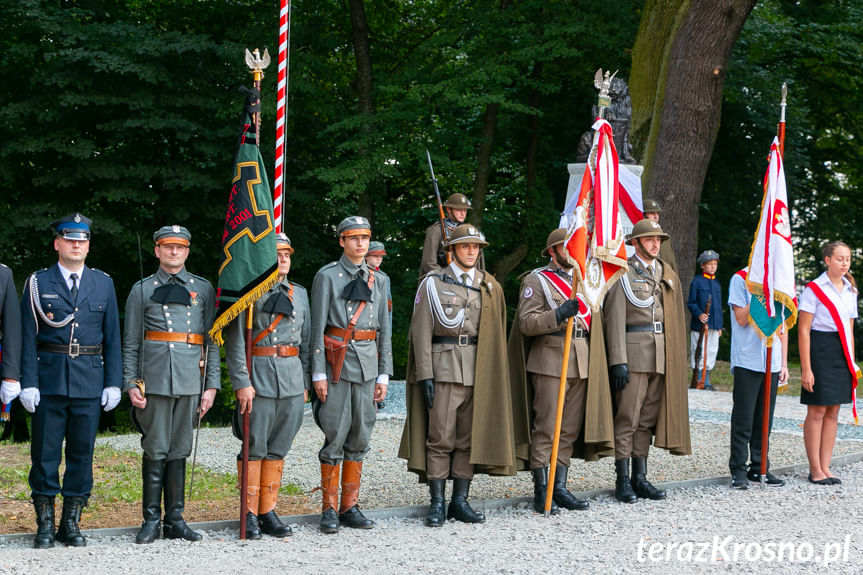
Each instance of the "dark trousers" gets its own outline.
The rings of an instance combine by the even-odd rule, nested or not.
[[[731,437],[729,467],[732,474],[737,470],[746,470],[748,458],[753,469],[758,469],[761,463],[764,373],[750,370],[738,366],[734,367],[733,408],[731,418]],[[779,372],[771,373],[771,394],[770,403],[769,432],[772,428]]]
[[[100,416],[100,398],[79,399],[62,396],[43,395],[32,417],[31,470],[29,476],[29,481],[33,495],[54,496],[62,490],[59,480],[59,468],[64,438],[66,442],[65,451],[66,468],[63,479],[62,492],[64,497],[89,497],[93,485],[92,466],[93,452]]]

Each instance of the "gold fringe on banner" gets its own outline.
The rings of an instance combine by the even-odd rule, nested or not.
[[[233,304],[215,320],[212,328],[208,333],[210,337],[216,344],[220,346],[224,345],[224,339],[221,331],[251,305],[259,299],[278,282],[278,268],[261,283],[243,296]]]

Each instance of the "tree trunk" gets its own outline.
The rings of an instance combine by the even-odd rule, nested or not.
[[[497,125],[497,121],[500,105],[496,103],[486,105],[484,117],[482,138],[479,145],[472,197],[472,207],[470,221],[481,229],[483,220],[485,199],[487,193],[489,176],[491,169],[490,162],[493,146],[493,140]]]
[[[364,7],[364,0],[350,0],[350,13],[354,51],[357,69],[355,88],[358,100],[358,113],[369,118],[374,115],[373,83],[372,68],[370,52],[368,28]],[[357,213],[373,222],[374,206],[371,190],[367,185],[358,198]],[[363,131],[367,133],[371,131],[370,121],[365,121]],[[367,154],[367,150],[361,147],[358,153],[361,159]]]
[[[650,127],[646,138],[641,140],[645,154],[642,158],[646,171],[645,197],[658,199],[664,207],[660,225],[671,237],[678,260],[684,291],[688,290],[688,278],[692,276],[697,248],[699,203],[703,184],[719,126],[724,78],[731,51],[756,0],[723,0],[715,2],[696,2],[681,0],[671,3],[657,0],[646,5],[633,53],[633,95],[637,86],[644,91],[650,78],[655,78],[656,89],[652,94],[653,105],[643,98],[639,99],[639,117],[636,129],[643,133],[646,121]],[[670,28],[673,33],[664,44],[660,35]],[[649,59],[662,57],[662,63],[648,63]],[[674,20],[674,24],[659,21],[662,19]]]

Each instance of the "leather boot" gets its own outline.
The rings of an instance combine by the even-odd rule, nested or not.
[[[339,518],[336,509],[338,504],[339,490],[339,482],[340,466],[321,463],[322,515],[320,525],[320,531],[323,533],[336,533],[339,528]]]
[[[666,492],[655,487],[646,479],[647,465],[647,457],[632,457],[632,477],[631,482],[637,497],[655,500],[664,500],[666,497]]]
[[[63,542],[66,546],[81,547],[86,546],[86,540],[79,530],[79,523],[82,510],[86,503],[86,497],[64,497],[63,504],[62,514],[59,527],[56,534],[57,541]]]
[[[245,521],[245,538],[249,540],[257,540],[262,538],[261,531],[258,521],[258,512],[261,489],[262,463],[261,459],[260,460],[248,461],[248,474],[247,491],[245,495],[247,507],[247,511]],[[242,460],[237,460],[239,488],[242,486]]]
[[[534,509],[537,513],[544,514],[548,482],[548,467],[532,469],[534,484]],[[559,509],[553,498],[550,512],[553,516],[559,513]]]
[[[258,520],[262,532],[275,537],[284,537],[292,535],[292,528],[282,522],[275,511],[283,470],[283,460],[264,459],[261,463],[261,479],[260,500],[258,508]]]
[[[615,489],[615,497],[620,501],[626,503],[634,503],[637,499],[635,492],[633,490],[629,475],[629,458],[615,459],[616,480]]]
[[[430,505],[429,510],[424,522],[427,527],[438,527],[442,526],[445,520],[445,491],[446,479],[428,479],[430,495]]]
[[[202,540],[202,536],[188,527],[182,516],[184,510],[185,490],[186,458],[166,461],[164,472],[164,500],[163,537],[170,539],[182,539],[193,542]]]
[[[54,547],[55,539],[55,497],[35,495],[32,499],[36,514],[37,530],[34,540],[34,548],[43,549]]]
[[[553,501],[562,507],[568,510],[585,510],[589,508],[589,504],[587,501],[578,499],[567,490],[567,479],[569,467],[558,464],[556,468],[555,479],[553,491]]]
[[[374,527],[374,522],[363,515],[358,506],[358,497],[361,480],[363,462],[359,461],[344,460],[342,467],[341,489],[342,488],[340,508],[339,509],[339,520],[341,524],[351,528],[366,529],[370,529]]]
[[[158,536],[160,531],[161,505],[164,478],[165,460],[153,460],[144,455],[142,459],[142,511],[144,520],[136,537],[136,544],[152,544]]]
[[[459,521],[467,523],[484,523],[485,519],[484,515],[473,510],[467,500],[471,481],[470,479],[458,478],[453,479],[453,491],[452,498],[448,507],[447,518],[453,518]]]

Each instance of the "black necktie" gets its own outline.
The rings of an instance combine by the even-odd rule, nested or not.
[[[78,275],[75,273],[70,274],[70,279],[72,280],[71,295],[74,303],[77,299],[78,291],[78,283],[77,285]]]

